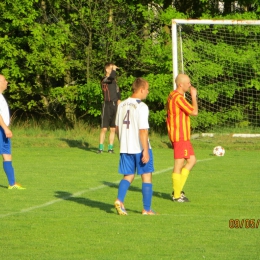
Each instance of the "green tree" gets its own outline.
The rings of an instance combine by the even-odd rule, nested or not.
[[[257,19],[257,9],[260,0],[250,0],[238,1],[244,8],[236,9],[231,15],[228,8],[230,1],[225,1],[225,13],[220,13],[216,0],[156,1],[116,0],[110,1],[100,0],[4,0],[0,4],[0,69],[10,81],[10,89],[7,95],[10,100],[11,109],[32,114],[38,114],[63,121],[67,120],[73,124],[80,118],[93,122],[98,122],[101,108],[102,97],[100,86],[100,79],[103,75],[104,62],[113,61],[121,68],[118,73],[118,84],[122,91],[123,98],[129,96],[134,78],[140,76],[149,80],[151,90],[147,100],[151,112],[151,125],[155,128],[165,129],[165,112],[164,107],[167,96],[173,85],[172,75],[171,18],[195,18],[240,19],[240,13],[244,13],[243,19]]]

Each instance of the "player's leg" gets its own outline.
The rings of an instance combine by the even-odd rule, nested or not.
[[[182,191],[189,175],[191,169],[192,169],[196,162],[196,159],[194,155],[192,155],[188,160],[187,158],[187,162],[184,167],[183,166],[180,176],[181,174],[181,189]]]
[[[117,199],[121,201],[123,204],[126,196],[126,194],[129,188],[131,183],[133,182],[134,178],[134,173],[132,174],[124,175],[123,179],[120,181],[118,189],[118,194]]]
[[[108,152],[110,153],[114,153],[113,147],[115,136],[115,126],[116,128],[115,124],[117,109],[117,103],[115,102],[111,102],[110,105],[110,111],[109,109],[110,116],[110,120],[109,124],[110,128],[110,134],[109,139]]]
[[[142,176],[142,187],[143,205],[143,209],[142,214],[145,215],[155,215],[156,213],[151,209],[152,201],[153,190],[152,177],[152,172],[154,172],[153,157],[152,151],[153,150],[149,149],[149,156],[150,158],[148,162],[149,163],[143,164],[141,160],[142,158],[142,153],[137,155],[136,154],[137,164],[137,174]]]
[[[174,167],[172,175],[172,180],[173,188],[172,197],[173,201],[180,202],[188,202],[189,200],[184,196],[184,192],[182,190],[183,187],[182,182],[182,174],[181,174],[186,161],[186,159],[190,157],[189,142],[185,141],[178,141],[180,142],[175,142],[173,143],[174,153]]]
[[[9,189],[26,189],[22,187],[21,186],[21,185],[16,183],[15,179],[15,175],[14,170],[12,163],[11,146],[11,141],[8,137],[7,139],[1,127],[0,132],[0,154],[2,154],[3,160],[3,168],[8,180],[9,185],[8,188]]]
[[[181,173],[181,190],[183,190],[183,189],[188,177],[191,170],[194,166],[196,163],[196,159],[193,148],[189,140],[188,142],[187,140],[186,145],[187,155],[185,159],[186,159],[186,163],[184,167],[182,168]]]
[[[2,127],[0,127],[0,152],[2,156],[3,160],[3,168],[8,180],[9,186],[13,186],[15,183],[14,169],[13,169],[12,165],[11,146],[11,140],[8,138],[6,138],[4,131]]]
[[[102,106],[101,119],[101,127],[99,139],[99,149],[97,153],[102,153],[104,149],[104,143],[107,130],[107,129],[109,126],[109,111],[109,107],[105,101]]]
[[[152,177],[152,173],[145,173],[141,175],[142,177],[142,187],[143,205],[143,212],[150,212],[151,210],[152,198],[153,192]]]
[[[175,199],[179,199],[181,196],[182,187],[181,186],[181,172],[185,162],[185,159],[183,158],[179,158],[181,159],[174,159],[174,166],[172,176],[172,185],[174,193],[174,197],[173,200]]]
[[[12,160],[7,160],[3,162],[3,167],[7,177],[8,181],[9,184],[8,189],[17,189],[21,190],[26,188],[23,187],[15,181],[15,176],[14,169],[12,165]]]
[[[10,154],[4,154],[2,155],[3,159],[3,168],[8,180],[9,186],[13,186],[15,183],[15,177],[14,170],[12,164],[12,159]]]
[[[127,215],[127,213],[124,206],[124,201],[128,190],[130,186],[130,185],[134,179],[135,175],[135,162],[134,158],[132,154],[120,154],[119,169],[119,173],[124,175],[123,179],[120,181],[118,189],[118,193],[117,198],[114,204],[117,211],[119,215]]]
[[[108,152],[110,153],[114,153],[113,146],[114,141],[115,137],[115,129],[117,128],[113,127],[110,127],[109,143],[108,148]]]
[[[99,153],[103,152],[104,148],[104,142],[107,130],[107,128],[101,128],[99,139]]]

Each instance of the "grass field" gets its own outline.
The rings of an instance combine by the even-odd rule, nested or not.
[[[173,162],[172,153],[167,144],[167,137],[152,136],[151,142],[154,147],[155,170],[153,178],[154,187],[153,208],[160,215],[152,216],[142,216],[141,180],[137,177],[131,187],[124,202],[129,216],[118,216],[113,205],[117,195],[117,187],[121,177],[117,172],[118,162],[118,147],[116,142],[116,154],[104,153],[100,155],[95,154],[97,136],[80,136],[45,133],[36,135],[20,132],[13,140],[13,162],[16,172],[17,181],[26,186],[27,190],[7,190],[7,180],[2,169],[0,177],[0,195],[1,199],[0,218],[0,228],[1,232],[0,249],[1,259],[9,260],[46,259],[56,260],[61,259],[184,259],[192,260],[203,259],[229,259],[239,260],[260,259],[259,239],[260,235],[260,208],[259,193],[260,189],[259,164],[259,139],[246,140],[225,138],[221,139],[199,139],[193,141],[198,162],[190,175],[185,187],[185,191],[191,202],[182,204],[174,203],[170,200],[171,186],[171,175]],[[224,157],[212,157],[212,148],[217,145],[222,145],[227,149]],[[249,227],[248,220],[255,221],[254,225]],[[233,220],[236,220],[236,227],[232,226]]]

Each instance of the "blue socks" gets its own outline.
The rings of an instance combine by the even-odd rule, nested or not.
[[[144,210],[149,211],[151,210],[152,195],[153,193],[152,187],[152,183],[142,183],[142,187],[143,201]]]
[[[3,168],[6,174],[8,181],[9,185],[12,186],[15,184],[15,180],[14,171],[12,164],[12,161],[4,161],[3,164]]]
[[[143,203],[144,210],[149,211],[151,210],[152,196],[153,192],[152,187],[153,186],[152,183],[142,183],[142,187]],[[130,186],[130,182],[126,180],[122,179],[119,184],[118,193],[118,197],[117,197],[123,204],[127,192]]]
[[[118,193],[118,198],[117,196],[118,200],[119,200],[123,203],[127,192],[130,185],[130,182],[126,180],[122,179],[119,184]]]

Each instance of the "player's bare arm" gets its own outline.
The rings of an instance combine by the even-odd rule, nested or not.
[[[12,138],[13,135],[12,132],[4,122],[2,117],[0,114],[0,125],[3,129],[7,138]]]
[[[120,68],[115,65],[112,65],[112,69],[115,70]]]
[[[119,130],[118,126],[116,126],[115,131],[115,133],[119,141]]]
[[[149,152],[148,137],[148,129],[140,129],[139,131],[140,141],[142,145],[143,149],[143,153],[142,160],[143,163],[148,163],[150,158],[149,156]]]
[[[197,96],[197,92],[196,87],[195,89],[192,85],[190,88],[190,93],[192,101],[192,105],[194,109],[193,110],[190,115],[195,116],[199,115],[198,114],[198,109]]]

